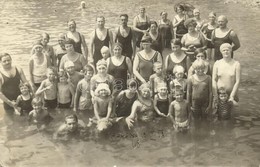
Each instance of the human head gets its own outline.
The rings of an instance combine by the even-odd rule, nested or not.
[[[38,97],[34,97],[36,98],[33,98],[31,104],[34,110],[34,111],[38,112],[42,110],[43,104],[42,99]]]
[[[67,22],[69,31],[74,32],[76,31],[76,21],[73,19],[71,19]]]
[[[71,132],[75,131],[77,129],[78,125],[78,119],[76,114],[71,114],[73,115],[69,115],[65,117],[65,123],[68,131]]]
[[[30,85],[27,83],[20,82],[19,87],[19,88],[21,92],[21,94],[26,94],[30,93]]]
[[[218,96],[221,101],[227,101],[228,99],[228,95],[226,89],[224,87],[220,87],[218,90]]]
[[[69,76],[70,75],[74,74],[75,70],[75,66],[73,62],[71,61],[66,61],[64,64],[64,68],[67,73],[68,71]]]
[[[157,31],[158,27],[158,25],[156,21],[150,21],[150,31],[154,32]]]
[[[200,15],[200,10],[196,8],[193,10],[193,13],[194,17],[199,17]]]
[[[177,79],[182,79],[184,76],[185,71],[184,67],[180,65],[176,65],[173,69],[173,73]]]
[[[65,45],[65,34],[64,33],[60,33],[58,36],[58,42],[61,47],[64,47]]]
[[[64,71],[60,71],[58,72],[59,82],[63,83],[66,82],[67,82],[68,78],[68,76],[66,72]]]
[[[200,75],[204,74],[205,68],[206,68],[206,64],[204,60],[200,59],[196,60],[195,60],[192,65],[192,66],[194,69],[196,74]]]
[[[152,37],[151,39],[150,35],[144,35],[141,40],[141,44],[143,47],[143,48],[147,50],[148,48],[148,50],[151,49]]]
[[[216,13],[214,12],[210,12],[208,18],[209,16],[209,20],[212,22],[215,22],[216,18]]]
[[[178,5],[175,10],[177,14],[180,14],[184,12],[185,10],[183,5]]]
[[[96,18],[97,26],[100,28],[104,28],[105,22],[105,17],[103,16],[99,16]]]
[[[167,93],[167,87],[166,83],[162,82],[158,84],[157,87],[157,92],[163,95],[166,95]]]
[[[165,11],[164,11],[160,13],[161,18],[164,20],[166,20],[168,15],[169,14]]]
[[[103,46],[101,49],[101,52],[103,59],[107,60],[106,59],[110,56],[110,52],[108,47],[107,46]]]
[[[189,18],[185,20],[184,25],[188,30],[190,32],[194,31],[196,26],[197,26],[197,24],[194,18]]]
[[[41,53],[43,49],[43,45],[41,41],[42,40],[38,40],[34,42],[33,45],[32,49],[32,53]]]
[[[117,42],[114,44],[113,51],[115,56],[121,56],[123,47],[121,43]]]
[[[151,88],[149,84],[147,83],[143,83],[139,88],[139,92],[141,96],[141,97],[146,98],[150,98],[151,92]]]
[[[47,70],[47,75],[48,79],[52,81],[56,79],[56,73],[57,75],[56,70],[54,67],[48,67]]]
[[[155,62],[153,65],[153,70],[154,70],[156,74],[161,74],[162,72],[162,63],[160,62]]]
[[[184,97],[184,90],[181,88],[179,88],[175,90],[175,95],[176,101],[180,102],[183,101]]]
[[[99,73],[104,73],[102,74],[106,73],[107,69],[107,62],[106,61],[101,59],[101,60],[98,61],[96,65],[97,71]]]
[[[47,45],[49,43],[50,37],[48,33],[45,32],[41,34],[41,42],[43,46]]]
[[[94,73],[95,73],[94,68],[92,64],[88,64],[84,66],[83,69],[85,79],[90,80]]]
[[[0,59],[2,66],[4,69],[8,69],[12,67],[12,60],[11,56],[7,53],[4,53],[0,55]]]
[[[74,48],[75,44],[74,40],[70,39],[66,39],[65,42],[65,48],[67,52],[71,52],[75,51]]]
[[[145,13],[145,7],[141,6],[139,8],[139,13],[140,15],[144,15]]]
[[[181,40],[177,38],[176,39],[172,39],[171,42],[172,51],[175,52],[181,51],[182,43],[181,45]]]
[[[121,25],[126,26],[128,22],[128,15],[126,14],[122,14],[120,15]]]
[[[85,1],[81,1],[81,8],[84,9],[86,8],[86,4]]]
[[[222,15],[220,15],[217,20],[219,28],[225,28],[227,26],[228,20],[226,16]]]
[[[206,58],[206,51],[205,50],[201,48],[197,48],[194,53],[195,53],[196,57],[196,59],[200,59],[205,60]]]
[[[232,49],[232,45],[228,43],[223,43],[220,47],[220,51],[222,54],[223,58],[227,58],[231,57]]]
[[[136,92],[137,88],[138,88],[138,84],[136,80],[134,78],[130,78],[132,79],[127,80],[127,85],[128,89],[132,92]]]
[[[111,94],[111,90],[109,89],[109,85],[105,83],[102,83],[98,85],[95,91],[95,95],[98,96],[104,96],[102,97],[106,96],[109,96]]]

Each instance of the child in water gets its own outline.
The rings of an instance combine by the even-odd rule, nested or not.
[[[102,60],[108,61],[107,60],[110,56],[110,51],[108,47],[107,46],[103,46],[101,49],[101,53],[103,58]]]
[[[159,83],[157,87],[158,92],[154,97],[154,108],[158,116],[167,117],[169,108],[169,105],[171,101],[171,99],[169,99],[167,87],[166,83]]]
[[[56,133],[54,133],[54,139],[59,140],[68,140],[72,138],[84,137],[84,135],[86,131],[85,126],[83,124],[79,123],[78,118],[74,113],[73,115],[69,115],[65,117],[65,119],[64,123],[60,126]]]
[[[39,96],[40,95],[43,93],[44,95],[44,99],[45,107],[49,109],[55,109],[57,106],[57,87],[56,74],[56,70],[53,68],[48,68],[47,71],[47,79],[44,80],[41,84],[38,90],[37,90],[35,95]]]
[[[192,64],[195,70],[195,74],[190,77],[188,81],[187,94],[187,99],[190,104],[191,104],[194,118],[199,120],[203,118],[206,119],[212,107],[212,81],[210,76],[205,74],[204,71],[206,66],[205,61],[201,60],[198,60]]]
[[[88,64],[89,65],[84,66],[83,70],[84,76],[84,78],[80,81],[79,82],[77,86],[76,91],[74,102],[74,112],[78,111],[84,111],[85,113],[85,109],[86,110],[88,114],[93,113],[93,105],[91,99],[92,99],[90,91],[91,91],[90,86],[90,81],[94,73],[94,68],[93,66]]]
[[[47,110],[43,109],[43,103],[41,99],[39,98],[34,98],[32,101],[32,105],[33,109],[29,114],[29,116],[28,121],[30,125],[32,124],[36,125],[38,129],[42,130],[46,128],[46,127],[50,122],[53,119],[49,114]]]
[[[73,107],[74,98],[74,94],[75,94],[74,88],[72,84],[68,82],[68,77],[66,72],[62,71],[60,71],[59,74],[58,92],[58,99],[57,97],[58,103],[58,107],[61,108],[68,108]]]
[[[166,83],[166,78],[163,72],[162,63],[160,62],[155,62],[153,65],[153,69],[155,72],[155,73],[151,75],[149,79],[151,87],[153,97],[156,93],[159,93],[157,92],[158,88],[158,84],[161,83]]]
[[[21,116],[25,115],[27,116],[32,109],[33,109],[31,104],[33,96],[31,92],[30,93],[30,88],[29,84],[25,83],[20,83],[19,87],[21,92],[21,96],[20,94],[17,98],[15,107],[17,111],[18,111]]]
[[[68,80],[71,84],[72,83],[74,89],[74,93],[75,92],[77,85],[80,80],[84,78],[84,75],[81,73],[75,70],[75,66],[73,62],[71,61],[66,61],[64,64],[64,68],[68,75]]]
[[[169,115],[172,121],[174,129],[178,132],[186,132],[189,128],[191,115],[190,106],[188,102],[184,99],[184,92],[181,88],[175,91],[175,100],[172,102],[171,103],[169,107],[169,111],[168,115]]]
[[[187,79],[184,78],[185,74],[184,75],[185,69],[180,65],[176,65],[173,69],[173,74],[175,75],[175,79],[173,79],[170,83],[170,88],[173,101],[175,98],[175,91],[177,88],[178,90],[180,86],[184,92],[184,97],[186,97],[185,94],[186,96],[187,84]]]

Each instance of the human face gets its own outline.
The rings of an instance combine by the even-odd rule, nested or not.
[[[4,56],[3,58],[2,56],[1,63],[4,69],[8,69],[11,68],[12,64],[12,60],[10,56]]]
[[[113,50],[115,56],[121,56],[122,50],[122,48],[118,46],[115,46]]]
[[[166,20],[167,18],[167,13],[165,12],[164,11],[161,15],[162,20]]]
[[[68,22],[68,27],[69,31],[74,32],[76,31],[76,25],[73,21],[69,21],[71,22]]]
[[[69,73],[67,74],[71,75],[74,74],[75,71],[75,67],[73,66],[69,66],[68,68],[67,66],[65,70]]]
[[[26,95],[29,94],[29,88],[26,86],[21,86],[20,89],[22,95]]]
[[[183,78],[184,77],[184,73],[182,72],[176,72],[175,75],[176,79],[178,80]]]
[[[104,28],[105,22],[106,21],[102,18],[97,18],[97,26],[100,28]]]
[[[60,83],[67,83],[67,79],[68,80],[66,77],[62,76],[59,78]]]
[[[37,53],[41,53],[43,49],[44,48],[40,45],[38,45],[34,47],[34,49]]]
[[[208,17],[210,22],[213,23],[215,22],[216,18],[214,15],[209,15],[209,17]]]
[[[194,17],[199,18],[200,16],[200,12],[198,11],[196,11],[193,13]]]
[[[103,51],[102,53],[101,51],[102,57],[106,60],[109,56],[109,51]]]
[[[49,39],[45,34],[42,38],[42,40],[41,40],[43,45],[45,46],[46,45],[49,43]]]
[[[167,93],[167,88],[165,87],[163,87],[159,89],[158,92],[162,95],[166,95]]]
[[[149,98],[150,96],[150,89],[149,88],[145,88],[141,90],[141,91],[143,98]]]
[[[171,47],[173,52],[177,52],[181,50],[181,47],[178,45],[171,44]]]
[[[107,68],[105,66],[101,65],[102,66],[98,66],[97,69],[98,73],[104,74],[105,73],[106,73]]]
[[[42,111],[42,104],[40,103],[38,104],[36,104],[32,105],[33,109],[36,113],[38,113]]]
[[[93,71],[86,71],[84,74],[84,78],[89,81],[93,75]]]
[[[196,27],[191,23],[189,24],[188,24],[187,28],[188,26],[188,32],[194,32]]]
[[[68,53],[71,52],[75,51],[74,50],[74,46],[71,44],[65,44],[65,48]]]
[[[156,24],[151,24],[150,29],[152,32],[156,32],[157,31],[157,27]]]
[[[221,51],[223,58],[230,58],[231,56],[231,49],[227,47],[224,48],[223,47]]]
[[[63,49],[65,46],[64,42],[65,42],[63,38],[59,38],[61,39],[58,39],[58,43]]]
[[[155,66],[154,72],[155,70],[156,74],[161,74],[162,72],[162,66],[161,65],[156,67]]]
[[[220,28],[225,28],[227,24],[227,22],[226,18],[222,17],[219,17],[218,20],[218,24]]]
[[[77,123],[75,119],[69,118],[71,119],[66,119],[66,123],[68,131],[72,132],[76,130],[77,128]]]
[[[49,80],[51,81],[55,80],[55,76],[56,77],[54,72],[52,70],[48,70],[47,75]]]
[[[144,15],[145,13],[145,8],[140,8],[139,11],[140,15]]]
[[[228,95],[226,93],[223,93],[219,94],[219,99],[222,101],[227,101],[228,99]]]
[[[196,59],[199,60],[200,59],[205,60],[205,55],[203,53],[199,53],[196,55]]]
[[[176,11],[177,11],[177,14],[182,14],[184,11],[180,8],[178,7]]]
[[[135,86],[128,86],[128,90],[129,89],[131,93],[135,93],[137,89],[137,87]]]
[[[103,97],[105,97],[109,94],[108,93],[106,89],[102,89],[99,91],[99,95]]]
[[[122,16],[120,17],[121,23],[122,26],[126,26],[128,22],[128,18],[124,17],[126,16]]]
[[[198,67],[195,69],[195,73],[200,76],[204,75],[204,72],[205,68],[203,67]]]
[[[143,45],[144,50],[150,50],[151,48],[151,43],[147,42],[142,42],[142,47]]]
[[[175,93],[175,95],[176,101],[180,102],[183,101],[184,97],[184,93],[180,92],[179,92]]]

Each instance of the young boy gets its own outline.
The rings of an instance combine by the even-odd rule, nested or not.
[[[158,84],[161,83],[165,83],[166,85],[166,78],[164,74],[163,75],[162,64],[161,62],[155,62],[153,65],[153,70],[156,72],[150,76],[149,80],[151,87],[153,97],[157,92],[158,88]]]
[[[54,139],[63,140],[68,140],[72,138],[83,137],[84,137],[85,131],[86,133],[85,127],[84,125],[79,123],[77,116],[74,113],[73,115],[69,115],[65,117],[65,121],[64,124],[62,124],[54,135]]]
[[[90,91],[91,91],[90,85],[90,81],[94,73],[94,69],[91,65],[87,65],[83,67],[84,77],[81,81],[80,80],[77,86],[76,91],[74,102],[74,112],[79,111],[77,110],[82,111],[87,110],[87,113],[93,113],[93,105],[91,99],[92,99]]]
[[[174,129],[178,132],[184,132],[188,130],[189,128],[191,114],[190,107],[189,103],[184,99],[184,91],[180,88],[175,91],[175,97],[176,99],[172,102],[171,103],[169,107],[169,112],[168,114],[172,120]]]
[[[184,77],[185,73],[184,75],[185,70],[182,66],[178,65],[176,65],[173,69],[173,73],[175,77],[175,79],[173,79],[170,83],[170,88],[173,101],[175,98],[175,90],[180,88],[181,87],[184,92],[184,98],[186,98],[187,82],[187,81]]]
[[[74,88],[75,91],[77,86],[77,85],[80,80],[84,78],[84,75],[81,73],[75,70],[75,66],[73,62],[71,61],[66,61],[64,65],[64,68],[68,75],[68,81],[71,82]]]
[[[43,92],[44,96],[44,100],[45,106],[46,107],[49,109],[53,109],[57,107],[57,85],[56,76],[56,72],[54,68],[48,68],[47,71],[47,79],[43,80],[40,86],[36,92],[35,95],[41,95]]]
[[[32,104],[33,110],[29,113],[28,120],[29,124],[33,124],[37,125],[37,128],[41,130],[45,129],[48,124],[50,123],[53,118],[49,115],[48,111],[43,109],[43,103],[41,99],[39,98],[35,98],[32,100]]]
[[[103,59],[101,59],[106,61],[110,56],[110,51],[108,47],[106,46],[104,46],[101,48],[101,52]]]

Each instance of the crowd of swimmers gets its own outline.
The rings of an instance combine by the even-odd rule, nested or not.
[[[192,121],[202,122],[212,118],[220,120],[229,120],[232,115],[232,107],[238,103],[238,90],[241,72],[240,63],[233,58],[233,52],[241,46],[235,31],[227,27],[228,19],[223,15],[218,16],[213,12],[209,12],[209,22],[200,18],[200,9],[188,7],[184,4],[180,4],[175,7],[176,15],[171,22],[166,11],[160,13],[161,18],[158,22],[153,20],[147,15],[144,7],[140,7],[139,13],[133,20],[133,27],[128,27],[128,14],[120,14],[121,25],[113,31],[105,27],[105,19],[102,15],[96,18],[97,28],[92,32],[88,49],[84,35],[77,31],[75,20],[68,20],[68,32],[58,35],[58,44],[54,47],[48,44],[50,37],[48,33],[43,33],[40,39],[33,44],[29,64],[29,83],[26,79],[22,69],[13,65],[11,56],[7,53],[1,54],[0,59],[1,64],[0,77],[0,97],[4,103],[5,116],[12,118],[15,114],[27,117],[30,124],[35,124],[40,129],[44,129],[53,120],[49,112],[57,108],[72,110],[71,114],[65,116],[65,122],[55,134],[56,137],[69,134],[73,136],[82,129],[87,127],[78,124],[78,114],[83,112],[88,119],[87,125],[96,124],[99,131],[104,131],[121,119],[130,130],[139,127],[149,127],[153,119],[172,122],[173,128],[178,132],[188,131]],[[168,48],[173,51],[169,54],[164,56],[164,50]]]

